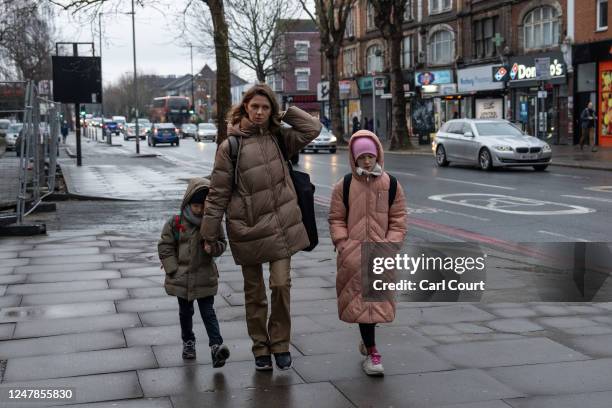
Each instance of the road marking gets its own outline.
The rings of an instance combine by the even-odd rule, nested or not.
[[[540,230],[537,232],[544,234],[553,236],[566,238],[571,240],[574,241],[586,242],[590,242],[590,241],[585,239],[574,237],[568,236],[563,234],[557,233],[541,230]]]
[[[515,188],[511,187],[502,186],[486,184],[482,183],[471,182],[462,180],[452,179],[440,177],[437,177],[433,180],[438,180],[451,182],[467,184],[475,185],[485,187],[501,189],[508,190],[516,190]]]
[[[584,189],[586,190],[602,192],[612,193],[612,186],[594,186],[592,187],[585,187]]]
[[[574,198],[586,200],[596,201],[601,202],[612,203],[612,199],[608,199],[604,198],[587,196],[571,195],[562,195],[562,197]]]
[[[555,215],[578,214],[584,214],[597,211],[586,207],[557,203],[526,198],[503,195],[491,194],[469,193],[460,193],[458,194],[435,195],[429,197],[429,199],[468,207],[500,212],[510,214],[533,215]],[[553,207],[549,210],[533,210],[532,208],[541,207]],[[527,207],[527,209],[522,210],[509,208]],[[556,208],[565,208],[563,209],[554,209]]]
[[[333,190],[333,187],[327,185],[315,183],[311,181],[312,184],[316,187],[325,188],[323,189]]]

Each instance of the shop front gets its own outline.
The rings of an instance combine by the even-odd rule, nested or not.
[[[453,70],[435,70],[431,71],[415,72],[415,85],[417,89],[420,89],[421,99],[432,99],[431,103],[415,102],[420,112],[426,107],[431,106],[433,118],[433,129],[429,133],[435,132],[444,122],[461,116],[460,98],[453,97],[457,94],[457,85],[454,81],[454,74]],[[423,129],[418,133],[423,133]]]
[[[569,125],[567,115],[569,99],[566,73],[567,69],[561,52],[548,52],[510,58],[510,63],[507,68],[506,80],[510,91],[510,97],[511,103],[509,119],[517,123],[529,134],[535,136],[552,144],[567,144],[568,127]],[[546,75],[540,80],[536,74],[536,60],[548,61]]]
[[[593,107],[596,111],[597,121],[595,136],[596,143],[601,146],[612,146],[612,40],[579,45],[574,47],[573,59],[576,69],[576,80],[574,84],[575,97],[574,104],[574,143],[578,143],[580,136],[580,115],[589,102],[593,102]]]
[[[505,91],[505,86],[504,82],[494,82],[492,74],[495,65],[485,65],[461,69],[457,71],[457,76],[458,96],[460,103],[460,117],[466,118],[483,119],[502,119],[506,118],[506,108],[509,102]]]
[[[360,97],[357,82],[353,79],[348,79],[339,81],[339,94],[341,106],[341,114],[344,133],[346,136],[346,141],[351,136],[353,127],[352,122],[355,117],[361,124],[361,109],[359,97]]]
[[[375,78],[379,78],[379,86],[375,86],[374,77],[370,76],[358,78],[358,83],[360,96],[361,120],[361,127],[371,129],[382,140],[386,140],[390,132],[391,115],[390,100],[382,97],[389,88],[389,83],[388,78],[381,76]]]

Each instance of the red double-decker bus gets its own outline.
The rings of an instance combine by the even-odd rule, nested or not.
[[[150,114],[150,118],[153,123],[172,123],[178,126],[184,123],[189,123],[191,105],[189,97],[179,96],[167,96],[154,98]]]

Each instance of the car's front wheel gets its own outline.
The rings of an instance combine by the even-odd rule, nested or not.
[[[488,171],[492,170],[492,161],[490,152],[487,148],[483,148],[480,152],[479,155],[479,165],[482,170]]]
[[[533,166],[534,170],[537,171],[543,171],[547,169],[548,165],[548,164],[544,165],[537,165]]]
[[[439,145],[436,150],[436,164],[440,167],[445,167],[449,165],[449,160],[448,162],[444,146],[440,145]]]

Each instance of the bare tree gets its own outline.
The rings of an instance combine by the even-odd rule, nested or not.
[[[332,127],[332,131],[339,140],[342,140],[343,130],[341,115],[340,110],[338,72],[338,59],[344,38],[347,19],[355,0],[314,0],[315,6],[315,14],[313,15],[306,5],[306,0],[299,0],[304,10],[315,23],[319,29],[321,40],[321,48],[326,60],[330,89],[329,96],[330,112]]]
[[[133,75],[127,73],[122,75],[118,80],[111,84],[104,87],[104,112],[127,116],[131,120],[133,120],[132,108],[136,107],[142,116],[147,116],[150,106],[151,101],[156,97],[160,95],[161,89],[157,86],[159,77],[139,72],[137,76],[138,84],[138,101],[134,101],[133,86],[134,80]]]
[[[389,64],[391,79],[392,109],[391,151],[405,147],[412,147],[408,135],[406,115],[406,102],[403,85],[403,77],[401,60],[402,56],[402,45],[403,37],[402,28],[406,0],[370,0],[375,12],[374,18],[376,25],[381,33],[386,42],[386,49],[390,51]]]
[[[229,50],[230,58],[237,61],[255,72],[258,82],[265,82],[267,76],[275,71],[276,64],[272,59],[274,50],[287,27],[277,22],[296,16],[300,7],[288,0],[226,0],[226,16],[229,27]],[[211,24],[207,14],[200,8],[195,7],[190,11],[187,34],[191,42],[197,43],[202,50],[208,48],[207,39],[201,36],[201,32],[206,32],[212,37],[214,33],[214,28]]]

